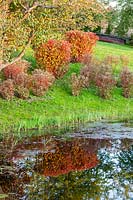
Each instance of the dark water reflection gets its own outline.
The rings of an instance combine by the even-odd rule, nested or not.
[[[100,200],[129,200],[133,199],[133,128],[121,124],[97,124],[97,126],[89,127],[78,133],[73,134],[69,134],[69,137],[43,136],[30,138],[26,138],[22,141],[12,146],[12,142],[0,143],[0,163],[1,167],[0,174],[0,193],[8,194],[8,198],[2,198],[2,200],[10,200],[14,199],[27,200]]]

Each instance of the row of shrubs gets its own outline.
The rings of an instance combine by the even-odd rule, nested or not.
[[[27,99],[31,93],[34,95],[39,96],[43,96],[50,86],[54,83],[55,79],[55,77],[50,73],[46,71],[44,71],[40,69],[36,69],[30,74],[26,73],[28,72],[28,67],[30,66],[28,62],[24,60],[20,60],[22,61],[17,62],[14,64],[8,66],[3,70],[4,78],[5,79],[0,85],[0,94],[3,98],[8,99],[14,98],[13,97],[14,95],[18,97],[23,99]]]
[[[71,61],[76,62],[80,61],[85,53],[90,54],[98,38],[94,33],[87,33],[80,31],[74,30],[76,31],[71,31],[67,32],[65,36],[65,40],[50,40],[45,43],[40,45],[35,51],[35,57],[37,61],[39,69],[37,69],[30,74],[28,73],[28,69],[31,65],[29,63],[23,60],[10,65],[6,67],[3,71],[3,80],[0,86],[0,94],[3,98],[7,99],[11,99],[14,95],[21,98],[25,99],[29,97],[30,93],[37,96],[43,96],[48,89],[53,83],[55,79],[63,76],[67,72],[69,68],[69,64]]]
[[[84,57],[82,62],[83,66],[80,71],[79,75],[73,73],[71,76],[71,82],[72,94],[75,96],[79,95],[82,88],[88,88],[91,86],[95,86],[98,88],[99,94],[101,97],[106,99],[111,97],[112,90],[116,85],[122,87],[123,91],[123,96],[127,98],[132,97],[133,93],[133,73],[127,68],[129,67],[124,67],[118,77],[113,73],[113,69],[110,60],[111,56],[105,58],[105,60],[101,61],[88,55]],[[0,94],[3,98],[7,99],[11,99],[14,95],[18,97],[23,99],[27,99],[31,93],[37,96],[43,96],[45,93],[54,82],[56,78],[52,74],[46,71],[40,69],[36,69],[30,74],[27,73],[28,67],[31,65],[26,61],[22,60],[5,68],[3,72],[5,79],[0,85]]]
[[[80,74],[78,75],[74,72],[71,77],[72,93],[75,96],[79,95],[82,88],[88,88],[91,86],[95,86],[98,90],[99,94],[102,98],[109,99],[115,86],[122,87],[123,95],[125,98],[133,97],[133,72],[130,71],[128,67],[123,67],[119,74],[115,74],[113,70],[113,64],[114,64],[113,60],[115,60],[115,57],[111,56],[106,57],[103,61],[101,61],[91,56],[87,55],[86,55],[82,61],[83,65],[83,66],[80,71]],[[120,56],[121,62],[122,60]],[[125,60],[123,60],[124,64]]]
[[[57,78],[59,78],[63,76],[68,70],[69,69],[68,64],[71,62],[82,62],[82,60],[85,54],[91,54],[96,43],[99,38],[97,37],[95,33],[90,32],[86,32],[75,30],[76,31],[68,31],[65,36],[65,40],[50,40],[47,42],[39,46],[35,51],[35,56],[39,67],[51,73]]]
[[[79,62],[83,64],[82,68],[79,75],[73,74],[71,78],[72,94],[74,95],[78,95],[81,89],[85,87],[87,88],[92,85],[94,85],[99,89],[99,93],[101,97],[105,98],[109,98],[111,96],[111,92],[113,88],[117,83],[116,78],[113,73],[113,65],[121,64],[122,65],[128,65],[128,60],[126,56],[115,57],[111,56],[106,57],[105,61],[100,61],[95,59],[91,56],[92,52],[98,38],[94,33],[86,33],[82,31],[68,31],[65,36],[65,40],[50,40],[45,43],[40,45],[35,51],[35,55],[38,65],[38,69],[36,69],[30,73],[29,72],[30,65],[27,61],[23,60],[10,65],[6,67],[3,71],[3,79],[0,85],[0,94],[3,98],[7,99],[11,99],[14,95],[20,98],[27,99],[31,93],[32,94],[38,96],[43,96],[45,93],[54,82],[58,78],[60,78],[68,71],[70,62]],[[126,97],[131,97],[132,93],[133,74],[126,67],[121,73],[121,85],[123,88],[123,95]]]

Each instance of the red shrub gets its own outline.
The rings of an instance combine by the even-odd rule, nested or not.
[[[132,72],[126,67],[122,69],[120,76],[121,83],[123,91],[123,96],[127,98],[130,97],[132,97],[133,95],[133,72]]]
[[[15,86],[15,96],[16,96],[22,99],[27,99],[29,96],[30,95],[30,91],[29,91],[31,87],[31,76],[25,73],[21,73],[19,74],[15,77],[13,81]]]
[[[33,73],[33,75],[31,77],[32,84],[31,89],[33,94],[37,96],[43,96],[44,94],[53,83],[55,79],[53,75],[48,72],[44,72],[41,70],[35,70]]]
[[[98,39],[98,38],[95,33],[90,32],[86,32],[75,30],[73,30],[66,33],[66,39],[71,45],[71,53],[72,61],[75,62],[81,62],[85,54],[91,54],[94,46],[95,46],[96,42]]]
[[[15,85],[18,86],[25,87],[26,88],[30,88],[31,82],[31,76],[25,73],[19,73],[15,78],[14,76],[14,80],[13,80]]]
[[[80,76],[77,76],[76,73],[72,73],[71,77],[71,81],[72,93],[73,96],[78,96],[80,94],[81,88]]]
[[[42,68],[51,73],[57,78],[63,76],[66,72],[68,70],[68,66],[67,66],[70,61],[71,51],[70,45],[69,42],[62,40],[49,40],[49,41],[41,45],[40,46],[37,50],[36,48],[36,58],[38,63],[41,67]]]
[[[21,60],[17,62],[9,65],[7,67],[3,69],[3,73],[6,79],[11,78],[9,79],[13,79],[19,74],[27,71],[27,69],[30,65],[28,62],[24,60]]]
[[[96,85],[99,88],[100,96],[104,98],[109,98],[111,94],[111,91],[115,83],[115,80],[113,79],[112,72],[112,66],[108,65],[102,61],[91,56],[86,54],[82,62],[82,63],[86,65],[81,68],[79,76],[77,76],[74,74],[72,74],[71,80],[72,90],[72,94],[76,96],[79,95],[81,89],[84,88],[88,88],[92,85]]]
[[[91,84],[96,85],[99,90],[100,96],[104,98],[108,98],[111,96],[111,92],[113,88],[116,83],[116,82],[113,77],[113,71],[112,66],[108,64],[108,63],[104,61],[99,61],[101,60],[88,56],[90,57],[85,56],[83,61],[84,62],[82,63],[86,65],[81,69],[80,73],[80,77],[82,85],[82,87],[87,87],[87,89],[90,85]]]
[[[93,56],[90,54],[84,54],[83,59],[82,57],[82,62],[80,62],[84,65],[90,65],[90,62],[91,64],[93,60]]]
[[[120,58],[122,66],[127,66],[129,64],[129,60],[128,56],[124,55],[121,55]]]
[[[0,84],[0,94],[2,97],[3,98],[8,100],[13,98],[14,94],[14,88],[13,81],[9,79],[4,81]]]
[[[101,61],[98,60],[92,57],[91,58],[88,54],[88,56],[85,56],[82,62],[82,63],[86,65],[82,67],[80,72],[80,76],[82,81],[82,85],[83,87],[87,87],[88,88],[90,84],[95,84],[97,74],[100,72]]]
[[[118,65],[120,62],[120,57],[118,56],[109,55],[106,57],[105,58],[104,62],[109,65],[112,66],[114,65]]]
[[[104,62],[105,63],[111,66],[122,65],[123,66],[127,66],[129,64],[129,60],[128,56],[124,55],[119,56],[115,55],[109,55],[105,57]]]
[[[103,98],[107,99],[111,97],[111,93],[114,86],[115,86],[116,82],[110,73],[107,72],[105,73],[98,74],[96,81],[96,86],[98,87],[100,96]]]
[[[22,86],[17,86],[15,90],[15,95],[20,98],[23,99],[27,99],[28,98],[30,94],[29,89],[26,88]]]

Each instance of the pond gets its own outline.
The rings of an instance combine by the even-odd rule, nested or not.
[[[87,125],[75,133],[68,133],[62,136],[48,135],[38,136],[29,138],[25,138],[15,144],[11,139],[0,143],[0,200],[78,200],[124,200],[133,199],[133,129],[132,124],[120,123],[105,123],[100,122]]]

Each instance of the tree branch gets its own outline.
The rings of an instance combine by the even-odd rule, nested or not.
[[[0,67],[0,71],[9,65],[10,65],[18,61],[24,56],[26,49],[30,44],[34,37],[35,36],[33,32],[32,33],[31,31],[30,36],[27,43],[24,48],[20,53],[18,56],[19,57],[17,57],[12,61],[5,64],[1,64]]]
[[[28,11],[27,9],[23,17],[17,24],[17,26],[23,22],[29,15],[30,13],[38,7],[49,9],[53,9],[58,7],[56,6],[54,6],[50,5],[50,6],[38,3],[39,2],[34,2],[32,6],[33,7],[28,8]]]

